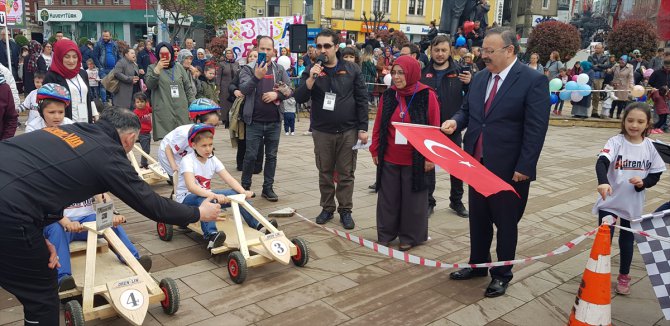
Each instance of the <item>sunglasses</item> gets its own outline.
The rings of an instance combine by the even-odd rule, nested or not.
[[[323,49],[329,50],[330,49],[335,45],[331,43],[327,43],[325,44],[318,44],[317,43],[316,48],[320,50]]]

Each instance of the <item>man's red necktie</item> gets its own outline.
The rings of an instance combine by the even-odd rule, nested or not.
[[[483,118],[485,118],[487,114],[496,95],[498,87],[498,83],[500,79],[499,75],[494,76],[494,82],[493,86],[490,91],[488,98],[485,103],[484,114]],[[474,159],[481,160],[483,152],[482,145],[483,133],[483,129],[479,136],[475,145],[474,154]]]

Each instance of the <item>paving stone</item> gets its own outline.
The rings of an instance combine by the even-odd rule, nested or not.
[[[316,301],[311,303],[269,318],[256,323],[259,326],[266,326],[285,325],[289,326],[302,325],[313,325],[318,324],[319,326],[338,325],[350,318],[322,301]]]
[[[271,315],[256,305],[251,303],[250,305],[210,318],[191,325],[196,326],[219,326],[223,325],[228,326],[240,326],[249,325],[267,318],[271,317]]]
[[[314,283],[309,285],[257,302],[257,305],[266,311],[274,315],[302,306],[350,288],[357,286],[358,284],[343,276],[338,276]]]
[[[524,302],[507,295],[496,298],[485,298],[474,304],[469,305],[447,316],[447,319],[462,325],[484,325],[521,306]]]
[[[225,287],[234,282],[227,282],[210,271],[192,275],[181,278],[184,283],[199,294],[205,293],[214,290]]]
[[[149,313],[163,325],[186,325],[210,318],[213,316],[209,311],[192,298],[180,301],[179,311],[173,315],[167,315],[163,313],[162,307],[159,306],[149,309]]]

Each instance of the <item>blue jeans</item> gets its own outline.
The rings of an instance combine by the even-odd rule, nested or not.
[[[241,184],[247,188],[251,186],[252,180],[252,176],[257,159],[259,146],[265,146],[265,158],[264,177],[263,190],[267,189],[271,189],[274,183],[274,179],[277,161],[277,154],[281,129],[281,122],[254,122],[246,127],[246,151],[244,159],[243,171],[241,179]]]
[[[189,194],[183,199],[182,204],[190,206],[200,206],[206,198],[193,194]],[[216,226],[216,222],[201,222],[201,227],[205,240],[211,234],[219,232],[218,231]],[[244,208],[240,207],[240,212],[242,216],[248,225],[254,229],[258,226],[259,222],[247,211]],[[216,194],[219,194],[227,196],[239,194],[237,192],[231,189],[225,190],[216,190],[212,191]],[[230,203],[226,204],[219,204],[223,208],[231,207]]]
[[[295,130],[296,113],[292,112],[285,112],[284,115],[284,132],[288,133],[289,132],[294,132]]]
[[[106,90],[101,84],[99,88],[100,93],[100,97],[103,103],[103,106],[107,101],[107,95],[108,95]],[[99,78],[102,79],[110,73],[113,69],[113,68],[108,69],[106,68],[99,68]],[[111,100],[112,95],[111,93],[109,94],[110,98],[109,99]]]
[[[72,274],[69,245],[73,241],[86,241],[89,232],[85,231],[78,233],[66,232],[62,226],[58,223],[52,223],[45,227],[43,231],[44,237],[48,239],[55,247],[58,255],[61,266],[58,270],[58,279],[59,283],[63,276],[71,276]],[[135,247],[129,239],[127,235],[121,226],[112,227],[112,229],[135,258],[139,259],[140,255]],[[85,216],[79,220],[80,223],[89,222],[96,222],[96,214],[92,214]],[[119,260],[123,261],[119,255],[117,254]]]

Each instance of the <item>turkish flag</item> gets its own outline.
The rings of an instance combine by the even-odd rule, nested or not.
[[[439,128],[432,126],[409,124],[393,122],[396,132],[400,132],[411,144],[411,145],[425,157],[452,175],[462,180],[474,188],[481,194],[486,197],[507,190],[512,191],[518,195],[512,186],[488,170],[479,162],[451,141]]]

